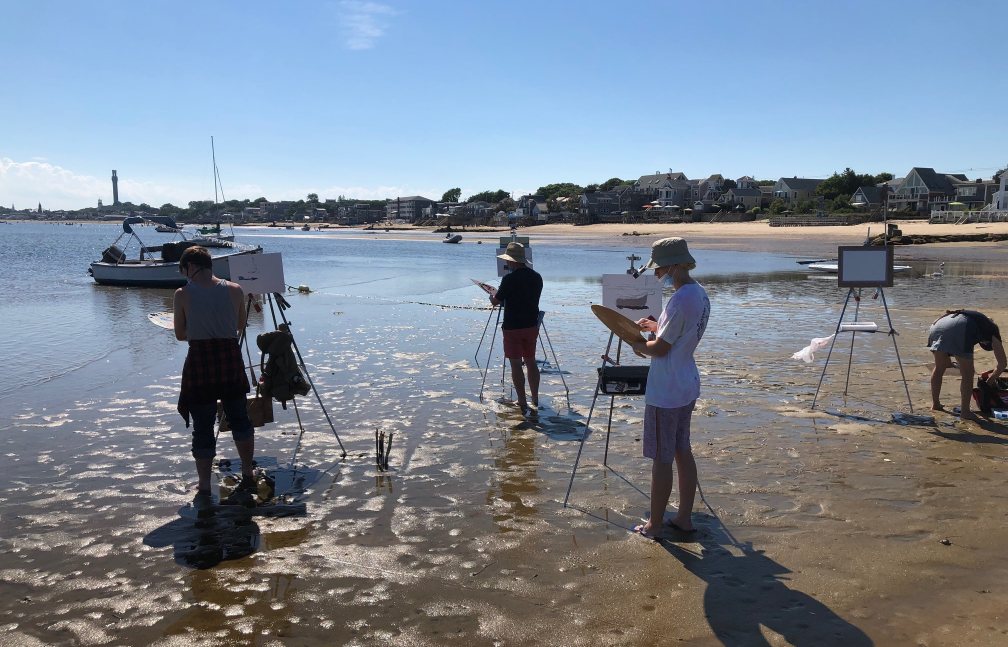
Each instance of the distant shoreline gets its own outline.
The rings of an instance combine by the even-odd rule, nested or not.
[[[673,236],[685,237],[692,247],[709,249],[785,253],[820,256],[835,255],[837,246],[862,244],[870,234],[874,237],[883,233],[883,223],[868,223],[845,226],[770,227],[767,221],[723,223],[698,222],[694,223],[616,224],[610,223],[587,225],[557,224],[537,225],[517,228],[517,234],[553,244],[596,244],[615,246],[645,247],[658,238]],[[936,258],[966,260],[1008,260],[1008,244],[968,239],[991,234],[997,237],[1008,236],[1008,222],[955,224],[932,224],[922,219],[896,222],[905,239],[934,240],[940,237],[943,241],[896,245],[896,256],[907,258]],[[463,235],[463,243],[478,240],[489,242],[509,233],[509,228],[453,228],[451,232]],[[424,232],[434,234],[439,228],[432,226],[398,226],[389,226],[387,233]],[[45,221],[5,220],[10,223],[46,223],[58,226],[66,224],[117,224],[109,221]],[[321,232],[370,231],[365,228],[329,224]],[[285,227],[256,223],[235,226],[240,230],[253,227],[284,231]],[[374,234],[385,233],[386,227],[373,227]]]

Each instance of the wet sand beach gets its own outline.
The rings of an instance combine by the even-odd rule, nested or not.
[[[282,470],[283,484],[308,505],[305,517],[223,516],[201,524],[178,516],[195,483],[186,430],[174,409],[184,347],[141,318],[170,304],[170,292],[98,289],[84,281],[46,288],[51,311],[16,290],[11,299],[32,303],[33,316],[10,320],[18,338],[0,349],[15,357],[17,382],[0,390],[1,645],[264,645],[996,645],[1008,643],[1008,505],[1004,497],[1008,456],[1007,421],[965,422],[938,412],[934,424],[898,425],[890,417],[909,409],[891,337],[881,334],[839,338],[814,411],[810,409],[826,353],[807,365],[789,355],[835,328],[846,294],[829,278],[807,276],[792,259],[827,257],[838,245],[862,243],[867,227],[772,229],[761,223],[698,225],[547,226],[528,229],[546,285],[547,330],[559,361],[544,371],[540,420],[525,420],[503,399],[499,337],[479,400],[490,333],[474,359],[490,311],[469,278],[492,279],[463,254],[491,254],[493,235],[465,235],[461,246],[415,243],[415,237],[339,241],[340,231],[261,239],[267,250],[283,248],[287,283],[312,283],[313,294],[288,296],[296,340],[348,454],[344,460],[317,402],[301,399],[298,412],[308,431],[300,440],[293,412],[274,407],[278,422],[257,431],[257,451],[266,465],[287,466],[297,450],[297,474]],[[601,300],[601,285],[582,277],[625,268],[624,255],[664,235],[683,235],[702,260],[698,276],[712,297],[712,320],[697,355],[703,382],[691,433],[703,490],[694,507],[695,535],[668,534],[657,543],[630,532],[647,512],[650,464],[640,456],[643,398],[614,398],[606,463],[607,396],[598,398],[567,508],[563,504],[608,335],[587,307]],[[915,414],[929,414],[927,327],[946,307],[973,307],[1008,326],[1008,255],[1004,244],[966,243],[896,248],[914,269],[885,292]],[[95,347],[85,362],[36,376],[49,355],[29,352],[31,335],[51,348]],[[87,291],[76,311],[106,324],[48,333],[73,295]],[[373,449],[375,428],[395,433],[388,472],[377,471]],[[859,319],[886,323],[881,300],[865,289],[859,304]],[[899,223],[907,230],[1008,231],[1006,224],[955,226]],[[777,262],[769,269],[718,271],[734,255]],[[948,375],[942,393],[947,407],[956,402],[957,377]],[[329,251],[337,243],[366,248],[366,259]],[[226,433],[217,445],[220,459],[236,456]],[[993,354],[977,351],[978,367],[993,368]],[[268,327],[268,313],[253,318],[254,333]],[[123,344],[99,351],[100,341],[115,335]],[[930,276],[945,261],[944,277]]]

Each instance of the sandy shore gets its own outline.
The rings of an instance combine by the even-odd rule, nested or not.
[[[651,240],[668,236],[680,236],[700,248],[748,251],[782,252],[818,255],[835,252],[838,245],[862,244],[868,235],[878,235],[884,231],[881,222],[847,226],[799,227],[770,227],[766,221],[735,223],[637,224],[603,224],[587,226],[577,226],[566,224],[545,225],[520,229],[520,235],[531,235],[557,241],[583,242],[590,240],[602,240],[617,244],[629,237]],[[997,257],[1004,243],[975,243],[971,242],[897,246],[895,255],[911,258],[933,258],[937,256],[978,260]],[[926,220],[914,221],[898,221],[902,234],[952,235],[994,233],[1008,235],[1008,222],[955,225],[947,224],[930,224]]]
[[[873,237],[883,232],[883,223],[869,223],[847,226],[801,227],[770,227],[767,220],[737,223],[601,224],[582,226],[567,224],[551,224],[520,228],[518,234],[532,236],[557,244],[595,244],[616,245],[625,244],[627,239],[650,242],[661,237],[681,236],[698,248],[746,251],[783,252],[816,256],[835,255],[837,245],[862,244],[870,233]],[[896,246],[897,258],[918,259],[939,258],[943,260],[995,260],[1000,258],[1000,247],[1005,243],[989,242],[955,242]],[[895,221],[904,235],[950,236],[968,234],[1008,234],[1008,223],[931,224],[926,220]],[[477,231],[462,229],[456,230],[468,241],[480,240],[491,241],[510,232],[506,227],[493,230],[481,228]],[[398,226],[390,229],[378,228],[368,232],[387,238],[423,231],[432,231],[434,227],[418,228]],[[329,227],[321,230],[322,235],[337,235],[345,228]],[[242,225],[237,230],[247,228],[286,231],[282,228],[266,227],[262,225]],[[88,221],[66,221],[76,225],[96,224]],[[60,225],[64,222],[53,222],[47,224]],[[11,220],[7,222],[32,222]]]
[[[310,431],[300,443],[293,412],[274,407],[279,422],[257,432],[257,453],[285,462],[298,441],[309,513],[306,518],[245,520],[239,529],[202,527],[176,514],[194,485],[187,434],[174,408],[182,353],[175,341],[154,336],[142,314],[167,307],[159,301],[126,308],[139,291],[94,290],[96,303],[107,302],[118,335],[137,344],[70,375],[27,388],[0,418],[0,521],[0,610],[5,638],[12,644],[301,645],[808,645],[1003,645],[1008,639],[1008,505],[1005,501],[1008,423],[962,423],[942,412],[929,424],[894,425],[890,414],[909,409],[891,341],[897,340],[915,412],[929,413],[926,327],[943,308],[969,305],[1008,323],[1003,271],[1007,245],[950,244],[906,250],[949,260],[946,277],[908,276],[886,292],[899,336],[865,335],[839,341],[814,412],[810,408],[825,358],[809,365],[789,359],[811,337],[832,333],[845,296],[832,281],[799,276],[736,278],[708,285],[715,313],[698,355],[703,387],[691,432],[704,494],[693,508],[698,534],[653,543],[629,531],[647,511],[648,462],[640,456],[641,399],[615,399],[611,445],[606,449],[607,398],[600,399],[567,508],[562,505],[579,445],[576,425],[587,415],[605,336],[586,305],[599,297],[597,284],[549,282],[553,336],[576,412],[566,413],[558,372],[544,373],[543,394],[554,407],[535,423],[516,417],[514,408],[477,399],[485,377],[472,360],[487,313],[415,302],[455,299],[456,307],[483,304],[472,288],[351,293],[353,283],[394,274],[369,268],[350,281],[331,268],[309,281],[320,290],[293,298],[298,340],[350,456],[342,460],[319,410],[307,400],[300,414]],[[743,224],[636,226],[635,248],[663,235],[684,235],[693,246],[802,255],[862,241],[868,227],[788,229]],[[523,228],[519,234],[584,247],[625,244],[630,226],[560,227]],[[201,549],[237,550],[254,543],[252,554],[193,571],[184,558]],[[396,431],[391,472],[377,473],[371,451],[376,427]],[[879,300],[866,293],[860,304],[862,320],[886,321]],[[486,382],[494,398],[501,394],[499,363]],[[288,249],[319,249],[296,232]],[[943,399],[950,406],[958,383],[948,376]],[[978,352],[977,364],[989,369],[993,355]],[[233,456],[229,441],[221,438],[221,456]],[[943,227],[919,223],[927,234]],[[334,260],[304,262],[335,267]]]

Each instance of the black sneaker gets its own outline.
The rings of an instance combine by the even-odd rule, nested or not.
[[[258,487],[257,478],[254,476],[247,476],[243,475],[235,491],[242,491],[254,493],[257,491]]]
[[[241,480],[229,496],[221,501],[221,505],[238,505],[246,507],[254,507],[256,504],[255,498],[257,491],[257,485],[254,477],[247,477],[243,476]]]

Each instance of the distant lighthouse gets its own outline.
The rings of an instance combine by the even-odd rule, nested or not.
[[[118,194],[118,181],[117,174],[116,170],[112,170],[112,175],[113,199],[113,205],[120,205]]]

